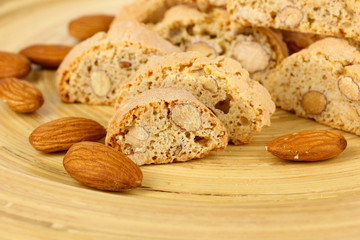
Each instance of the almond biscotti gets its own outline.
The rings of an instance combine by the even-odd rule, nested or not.
[[[230,58],[222,57],[212,58],[208,58],[196,52],[190,52],[186,53],[176,53],[164,56],[154,58],[151,62],[139,69],[139,71],[121,85],[118,95],[117,108],[135,96],[147,90],[154,88],[173,88],[184,89],[190,92],[201,102],[211,109],[222,122],[225,126],[229,135],[229,140],[237,145],[249,143],[254,133],[258,132],[266,125],[270,125],[270,116],[275,112],[275,106],[267,90],[256,81],[250,79],[247,71],[241,67],[240,63]]]
[[[276,104],[285,110],[294,111],[298,116],[315,119],[318,122],[329,126],[360,135],[360,59],[360,54],[355,47],[350,46],[347,41],[333,38],[328,38],[314,43],[310,47],[292,55],[283,61],[281,65],[275,70],[271,78],[266,86],[273,98]]]
[[[56,78],[58,93],[62,100],[66,102],[75,102],[91,104],[96,104],[113,105],[115,101],[117,93],[120,83],[126,79],[142,65],[146,64],[153,55],[161,55],[179,51],[179,49],[160,37],[158,34],[144,27],[140,23],[128,21],[115,24],[107,34],[102,32],[97,34],[76,46],[72,50],[63,61],[56,74]]]
[[[249,71],[251,78],[262,83],[266,81],[269,74],[288,54],[287,46],[282,40],[282,36],[271,30],[266,28],[260,28],[244,27],[231,21],[229,15],[225,9],[213,6],[203,7],[198,7],[198,5],[180,4],[168,8],[162,9],[163,14],[162,18],[156,18],[157,15],[152,12],[146,12],[148,17],[146,17],[153,20],[146,23],[147,26],[157,32],[165,39],[185,51],[198,51],[209,57],[224,56],[230,57],[235,59],[241,63],[243,67]],[[128,15],[121,13],[121,18],[126,19],[129,15],[132,17],[136,16],[138,9],[134,9],[134,13],[127,11]],[[138,17],[138,21],[146,22],[143,14]]]
[[[315,42],[325,38],[330,37],[326,35],[311,34],[307,33],[288,31],[284,30],[280,32],[282,32],[284,42],[287,44],[290,54],[297,52],[307,47]],[[347,38],[348,43],[353,46],[360,50],[360,41],[355,41],[357,40]]]
[[[225,128],[218,118],[205,106],[202,104],[187,91],[178,89],[153,89],[136,96],[126,103],[122,104],[113,117],[109,122],[106,139],[106,144],[120,151],[125,154],[138,165],[149,164],[157,164],[170,163],[176,161],[185,161],[203,157],[213,150],[217,151],[223,149],[227,146],[228,138]]]
[[[279,0],[275,1],[257,0],[228,0],[228,10],[234,20],[241,24],[246,25],[259,26],[310,33],[332,35],[360,40],[360,1],[354,0],[312,0],[308,1],[300,0]]]

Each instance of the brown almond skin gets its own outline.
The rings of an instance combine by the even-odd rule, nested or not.
[[[35,111],[41,107],[44,103],[44,99],[42,94],[40,90],[34,85],[29,82],[15,78],[5,78],[0,80],[0,97],[9,107],[15,111],[23,113],[31,113]]]
[[[106,134],[106,129],[101,125],[95,121],[89,119],[77,117],[66,117],[51,121],[41,125],[32,132],[29,138],[29,142],[35,149],[39,151],[48,153],[53,152],[63,151],[69,149],[73,144],[84,141],[96,141],[102,139]]]
[[[267,151],[274,155],[278,157],[286,160],[301,161],[317,161],[329,159],[334,157],[338,155],[346,149],[347,143],[346,139],[342,135],[338,133],[325,130],[310,130],[286,135],[277,138],[268,143],[267,147]]]
[[[32,62],[46,68],[57,68],[61,63],[65,57],[69,52],[72,48],[71,46],[62,45],[48,44],[38,44],[36,45],[32,45],[27,47],[20,51],[20,55],[21,54],[27,57]]]
[[[122,153],[112,148],[100,143],[90,142],[82,142],[73,145],[66,154],[63,160],[64,167],[71,177],[83,184],[97,189],[111,191],[121,191],[134,188],[141,186],[143,175],[139,167]]]
[[[74,37],[80,40],[84,40],[88,38],[101,31],[106,32],[108,31],[112,22],[114,18],[114,16],[110,15],[106,15],[101,14],[97,15],[88,15],[80,17],[71,21],[68,26],[69,34]]]
[[[3,78],[9,78],[13,77],[18,78],[23,78],[27,76],[31,70],[31,64],[29,60],[24,56],[19,54],[1,51],[0,52],[0,79]]]

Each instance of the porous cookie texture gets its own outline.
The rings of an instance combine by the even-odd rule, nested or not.
[[[308,1],[298,0],[279,0],[275,1],[261,0],[228,0],[228,10],[234,20],[243,25],[249,25],[267,27],[311,33],[333,35],[360,40],[360,1],[356,0],[312,0]]]
[[[155,58],[125,82],[121,85],[117,101],[117,108],[135,96],[152,88],[173,88],[184,89],[190,92],[200,101],[213,111],[225,126],[229,135],[229,140],[237,145],[249,143],[254,133],[260,131],[264,125],[270,125],[270,118],[276,109],[267,90],[256,81],[250,79],[247,71],[241,67],[240,63],[230,58],[222,57],[212,58],[208,58],[196,52],[190,52],[186,53],[177,53]]]
[[[169,89],[153,89],[136,96],[126,103],[121,105],[113,117],[109,122],[106,139],[106,144],[124,153],[138,165],[170,163],[176,161],[185,161],[203,157],[213,150],[217,151],[223,149],[227,146],[228,138],[225,128],[218,118],[205,106],[197,100],[188,92],[184,90],[167,88]]]
[[[326,38],[313,44],[308,48],[292,55],[283,61],[281,65],[275,70],[271,78],[266,86],[273,98],[276,104],[285,110],[294,111],[298,116],[315,119],[318,122],[332,127],[360,135],[360,59],[360,54],[355,47],[350,46],[345,40],[330,38]]]
[[[263,83],[266,81],[270,71],[276,67],[288,54],[287,46],[282,40],[282,35],[266,28],[260,28],[244,27],[231,21],[229,15],[224,8],[212,7],[203,8],[187,4],[181,4],[161,11],[165,11],[162,18],[151,22],[147,22],[147,26],[157,32],[164,38],[184,51],[197,51],[209,57],[224,56],[233,58],[240,62],[244,68],[248,70],[252,78]],[[144,18],[144,14],[137,19],[141,22]],[[135,17],[136,13],[130,15]],[[151,16],[150,11],[147,16]]]
[[[66,57],[57,71],[56,77],[58,93],[62,100],[66,102],[75,102],[93,104],[113,105],[115,101],[119,85],[142,65],[147,63],[152,56],[167,54],[173,52],[180,51],[179,49],[160,37],[158,34],[148,29],[136,22],[129,21],[116,24],[112,28],[107,34],[103,32],[97,34],[74,47]]]

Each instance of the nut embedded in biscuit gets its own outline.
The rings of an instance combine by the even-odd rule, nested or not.
[[[304,94],[301,101],[301,104],[303,108],[306,112],[308,114],[316,115],[320,115],[326,109],[327,105],[327,100],[326,96],[322,93],[318,91],[311,90]]]
[[[240,62],[243,67],[250,73],[254,73],[256,72],[265,70],[268,66],[270,62],[270,57],[268,53],[260,43],[253,41],[238,41],[235,45],[233,49],[233,56],[236,60]]]
[[[338,79],[338,86],[339,90],[343,96],[352,101],[356,101],[360,100],[360,90],[359,86],[352,77],[347,76],[343,76]]]
[[[195,42],[186,47],[185,51],[194,51],[199,52],[205,56],[208,57],[217,57],[218,54],[217,53],[215,49],[207,43],[203,41],[197,41],[199,42]]]
[[[205,81],[202,85],[204,89],[209,91],[213,93],[216,93],[218,90],[218,84],[214,77],[213,76],[209,76],[211,77],[205,79]]]
[[[282,24],[288,27],[296,27],[300,24],[303,19],[304,15],[302,11],[298,8],[293,6],[286,6],[286,7],[282,9],[278,16],[279,19]]]
[[[111,87],[111,83],[110,79],[108,75],[105,71],[100,71],[102,70],[98,71],[95,71],[91,73],[90,80],[91,87],[94,94],[99,97],[105,97],[109,92]]]
[[[183,147],[181,146],[183,145],[179,145],[175,150],[173,156],[178,156],[181,152]]]
[[[190,104],[178,104],[171,108],[171,118],[175,125],[185,131],[196,131],[200,129],[202,125],[201,117],[200,113],[194,105]]]
[[[125,136],[125,143],[130,145],[131,146],[132,146],[134,153],[139,152],[144,152],[146,149],[147,141],[149,137],[149,133],[142,127],[141,126],[137,126],[135,127],[131,127]]]

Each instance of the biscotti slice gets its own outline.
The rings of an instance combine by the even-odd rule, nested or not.
[[[275,102],[279,106],[284,110],[293,111],[299,116],[314,119],[318,122],[326,125],[360,135],[360,59],[360,54],[355,47],[350,46],[345,40],[332,38],[328,38],[314,43],[310,47],[290,56],[282,62],[273,74],[266,87],[267,87]]]
[[[356,39],[360,41],[360,1],[356,0],[313,0],[309,1],[299,0],[278,0],[274,1],[262,0],[228,0],[228,10],[234,20],[241,24],[246,25],[259,26],[310,33],[323,34]]]
[[[267,90],[256,81],[250,79],[247,71],[241,67],[240,63],[230,58],[223,57],[213,58],[208,58],[196,52],[190,52],[186,53],[176,53],[155,58],[120,86],[117,102],[117,108],[135,96],[149,89],[156,88],[173,88],[184,89],[190,92],[201,102],[211,109],[222,122],[225,126],[229,135],[229,140],[237,145],[249,143],[254,133],[260,131],[264,125],[270,125],[270,116],[275,112],[275,106]]]
[[[151,57],[155,55],[161,55],[173,52],[180,51],[179,49],[160,37],[158,34],[144,27],[140,23],[128,21],[130,22],[122,22],[112,27],[108,34],[101,32],[86,40],[75,47],[72,50],[66,57],[59,68],[56,77],[58,93],[62,100],[66,102],[75,102],[91,104],[96,104],[113,105],[115,101],[116,96],[120,83],[126,79],[142,65],[148,62]]]
[[[223,149],[227,146],[228,138],[225,128],[218,118],[205,106],[185,90],[167,88],[169,89],[153,89],[136,96],[126,103],[121,106],[109,122],[107,131],[106,144],[120,151],[125,154],[138,165],[149,164],[157,164],[170,163],[176,161],[185,161],[203,157],[213,150],[217,151]]]
[[[209,57],[224,56],[230,57],[240,62],[245,69],[249,71],[251,78],[262,83],[266,81],[269,74],[288,54],[288,50],[286,45],[282,40],[282,36],[271,30],[266,28],[260,28],[244,27],[231,21],[229,15],[225,9],[217,7],[213,7],[202,8],[187,4],[183,4],[174,6],[168,9],[163,9],[160,11],[165,12],[162,19],[155,18],[156,14],[152,17],[150,12],[148,12],[148,19],[158,19],[146,25],[155,31],[164,38],[184,51],[198,51]],[[127,11],[130,16],[136,16],[138,10],[134,10],[134,14]],[[143,14],[138,18],[141,22],[144,18]],[[122,14],[123,18],[126,15]]]

